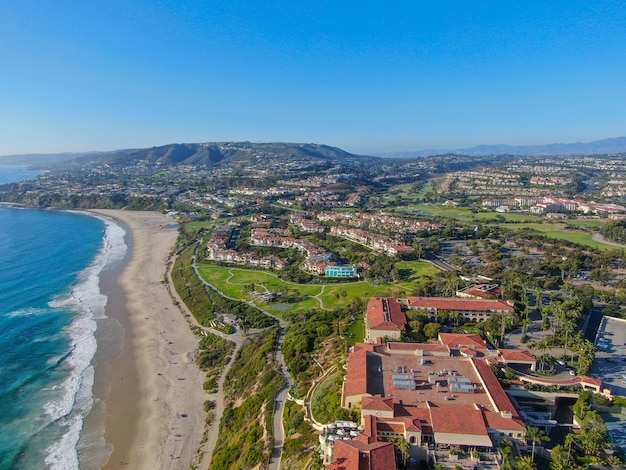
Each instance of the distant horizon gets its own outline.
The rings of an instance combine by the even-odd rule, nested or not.
[[[498,143],[497,144],[485,143],[454,148],[415,148],[400,150],[393,150],[373,152],[354,152],[343,147],[322,142],[302,141],[303,142],[271,140],[254,141],[249,139],[239,140],[201,140],[193,142],[171,142],[163,144],[142,146],[135,146],[115,148],[107,150],[74,150],[50,152],[31,152],[8,154],[1,154],[0,158],[19,157],[31,155],[55,155],[74,154],[105,153],[126,150],[152,148],[173,145],[212,143],[245,142],[249,142],[257,144],[270,143],[283,143],[323,145],[338,148],[354,155],[373,156],[383,156],[395,154],[402,154],[432,152],[457,152],[482,147],[536,147],[556,145],[584,145],[614,140],[626,139],[626,136],[617,136],[615,137],[607,137],[591,141],[560,142],[556,142],[520,144]]]

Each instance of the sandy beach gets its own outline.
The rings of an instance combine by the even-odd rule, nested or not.
[[[105,468],[144,468],[177,469],[188,468],[196,462],[196,454],[202,437],[205,415],[202,406],[207,397],[202,388],[204,376],[195,363],[198,340],[191,331],[188,322],[174,305],[163,281],[166,270],[166,260],[175,243],[178,230],[167,226],[176,223],[171,218],[155,212],[130,212],[114,210],[97,210],[91,211],[121,221],[130,232],[130,259],[118,279],[118,295],[110,295],[106,315],[117,320],[124,330],[121,353],[108,364],[96,368],[97,382],[106,383],[104,440],[114,448]]]

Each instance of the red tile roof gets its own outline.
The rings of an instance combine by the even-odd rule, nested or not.
[[[375,410],[392,411],[394,410],[392,398],[382,398],[379,394],[371,397],[364,397],[362,401],[362,409]]]
[[[431,404],[430,409],[431,420],[432,426],[435,432],[442,433],[460,434],[481,435],[485,436],[488,435],[486,426],[483,418],[483,414],[481,410],[472,405],[461,405],[459,404],[451,406],[441,407]]]
[[[343,440],[335,441],[333,456],[333,462],[326,468],[330,470],[396,470],[394,445],[392,443],[379,441],[370,443],[365,443],[358,439],[356,440]]]
[[[510,412],[513,417],[519,418],[518,412],[514,406],[493,372],[487,362],[480,360],[472,359],[472,362],[476,368],[479,376],[485,387],[497,411],[503,411]]]
[[[486,411],[485,410],[484,414],[487,427],[491,429],[509,430],[524,431],[527,429],[520,418],[502,416],[502,413]]]
[[[528,350],[504,349],[499,349],[498,351],[504,360],[511,361],[534,361],[535,359],[534,355]]]
[[[407,323],[406,316],[402,311],[397,299],[393,298],[371,297],[366,314],[369,329],[400,330],[405,328]]]
[[[489,284],[479,284],[468,287],[462,290],[461,293],[468,295],[471,295],[483,298],[486,298],[490,296],[499,296],[502,292],[501,288],[497,285]]]
[[[440,343],[446,345],[451,348],[459,348],[459,346],[473,346],[480,349],[487,349],[487,345],[479,335],[471,334],[440,333],[439,334],[439,339]]]
[[[514,311],[514,307],[505,300],[491,300],[475,299],[453,298],[423,297],[408,297],[407,300],[409,308],[434,308],[439,310],[462,311],[475,311],[479,312],[488,311]]]
[[[355,350],[349,354],[346,376],[346,380],[344,384],[344,396],[352,396],[367,393],[367,356],[368,348],[359,347],[358,350],[355,346]]]
[[[449,348],[447,345],[435,343],[436,344],[414,343],[389,342],[387,345],[389,350],[394,351],[408,351],[412,352],[419,351],[433,351],[445,353],[449,353]]]
[[[380,420],[377,424],[377,432],[392,432],[398,434],[404,434],[405,430],[404,422],[396,423],[398,422],[393,422],[389,420]]]

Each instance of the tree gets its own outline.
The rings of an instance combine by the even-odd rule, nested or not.
[[[563,321],[561,328],[562,332],[565,336],[563,340],[564,345],[564,349],[563,356],[566,357],[567,355],[567,349],[569,337],[576,330],[576,326],[573,320],[568,318]]]
[[[425,324],[423,328],[423,333],[428,337],[426,338],[432,339],[436,338],[439,333],[441,329],[441,325],[438,323],[432,322],[428,322],[430,323]]]
[[[401,455],[403,459],[403,466],[406,466],[406,462],[410,455],[411,446],[407,440],[403,437],[394,437],[390,439],[390,440]]]
[[[507,462],[510,466],[510,459],[512,454],[513,448],[512,450],[511,442],[507,441],[504,441],[501,446],[498,450],[501,456],[502,460],[502,465],[506,464]]]
[[[526,456],[516,459],[516,469],[519,470],[537,470],[537,467],[532,458],[527,456]]]
[[[588,411],[585,415],[581,428],[582,432],[581,437],[581,443],[586,453],[596,455],[600,453],[600,452],[609,440],[608,431],[603,419],[596,411]]]
[[[551,470],[572,470],[576,468],[576,465],[573,458],[571,456],[569,449],[559,444],[554,447],[551,452],[551,460],[550,466]]]
[[[595,358],[595,348],[593,344],[588,340],[583,340],[578,342],[574,345],[577,349],[578,355],[578,367],[577,372],[581,375],[585,375],[590,369],[592,365]]]
[[[525,437],[526,441],[532,441],[532,454],[531,461],[534,462],[535,448],[537,443],[548,442],[551,440],[550,439],[541,428],[530,426],[527,429],[526,435]]]

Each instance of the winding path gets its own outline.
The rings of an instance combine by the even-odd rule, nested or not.
[[[332,309],[330,309],[324,306],[323,301],[323,299],[319,296],[322,296],[324,293],[326,285],[322,285],[321,287],[321,291],[317,294],[310,297],[317,300],[319,305],[319,309],[327,311],[332,311]]]
[[[592,237],[594,239],[593,240],[612,246],[620,248],[626,248],[626,245],[625,245],[610,241],[605,238],[599,233],[594,233]]]
[[[213,419],[206,434],[206,441],[199,450],[200,453],[198,463],[200,469],[205,470],[209,469],[213,452],[217,443],[219,432],[219,425],[224,409],[224,398],[223,387],[227,374],[233,363],[237,353],[246,339],[238,329],[235,334],[227,335],[213,328],[202,326],[188,309],[176,290],[172,288],[169,293],[177,302],[181,310],[185,313],[190,325],[228,340],[234,343],[235,347],[230,357],[229,361],[224,368],[219,379],[216,393],[206,395],[207,399],[211,400],[216,404],[213,410]],[[174,264],[174,259],[167,274],[170,286],[174,286],[171,274]]]
[[[283,420],[284,406],[288,393],[292,386],[293,381],[283,357],[282,348],[287,322],[258,306],[251,301],[234,298],[227,295],[205,280],[200,274],[196,264],[196,256],[194,255],[192,259],[192,266],[196,275],[202,283],[216,292],[223,297],[233,301],[242,302],[277,320],[279,325],[279,330],[275,357],[278,372],[285,378],[285,386],[276,394],[275,398],[273,418],[273,427],[274,445],[268,468],[272,470],[279,470],[285,437]],[[211,454],[215,446],[215,442],[210,449],[207,442],[205,446],[205,454]],[[221,393],[223,383],[227,370],[225,369],[220,380],[220,386],[219,390]],[[221,408],[221,412],[223,412],[223,392],[220,396]],[[217,415],[217,406],[215,420],[219,423]],[[232,364],[232,360],[228,365]],[[210,457],[208,461],[210,464]]]

